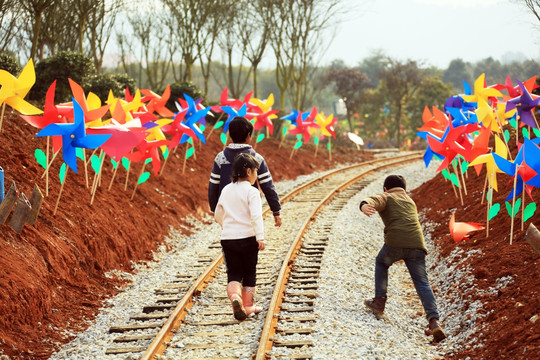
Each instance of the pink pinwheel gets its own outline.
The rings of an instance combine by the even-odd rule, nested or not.
[[[166,140],[161,140],[151,141],[143,140],[138,146],[138,150],[128,154],[125,156],[130,160],[136,162],[146,161],[147,159],[151,159],[152,164],[155,176],[157,176],[161,165],[161,161],[158,150],[162,146],[166,146],[168,141]]]
[[[146,96],[142,100],[142,102],[150,101],[147,105],[148,112],[152,113],[157,112],[161,117],[172,118],[175,114],[165,106],[170,97],[170,85],[168,84],[161,96],[148,89],[142,89],[141,92]]]
[[[315,106],[309,115],[303,121],[302,113],[299,113],[296,119],[296,123],[295,128],[289,130],[289,133],[296,135],[302,134],[303,138],[305,143],[309,142],[310,138],[310,128],[314,128],[318,126],[313,122],[317,114],[317,110]]]
[[[56,105],[54,103],[56,80],[55,80],[48,89],[45,100],[43,116],[20,115],[27,123],[39,129],[42,129],[48,125],[54,123],[67,123],[69,119],[73,119],[73,108],[72,104]],[[62,137],[59,135],[52,137],[53,141],[53,152],[55,153],[62,147]]]
[[[523,83],[518,80],[517,81],[522,92],[520,96],[508,101],[509,106],[511,103],[517,110],[520,117],[521,123],[525,124],[534,128],[538,128],[533,111],[535,107],[540,104],[540,97],[533,99],[533,98]]]
[[[111,136],[101,147],[105,153],[115,161],[120,161],[121,158],[125,156],[133,149],[144,140],[147,134],[141,124],[140,120],[136,119],[123,124],[111,118],[111,123],[100,127],[87,128],[87,134],[101,135],[110,134]]]

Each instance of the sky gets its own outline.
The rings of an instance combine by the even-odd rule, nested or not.
[[[540,62],[540,23],[528,8],[510,0],[343,0],[344,5],[350,9],[337,27],[336,34],[329,48],[321,59],[321,65],[330,64],[333,59],[341,59],[349,66],[355,66],[378,49],[391,57],[402,60],[411,59],[446,69],[452,59],[460,58],[468,62],[474,62],[490,57],[503,62],[509,53],[515,53],[521,60],[532,59]]]

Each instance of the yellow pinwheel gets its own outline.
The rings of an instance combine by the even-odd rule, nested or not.
[[[18,78],[15,77],[6,70],[0,70],[0,103],[2,106],[2,114],[0,120],[0,131],[4,110],[6,104],[10,106],[15,110],[24,115],[34,115],[43,113],[44,112],[23,99],[28,93],[36,81],[35,72],[32,59],[31,58],[20,74]]]
[[[497,187],[497,183],[496,172],[501,173],[503,172],[497,168],[492,152],[488,154],[484,154],[477,157],[472,161],[470,162],[469,166],[475,166],[478,175],[481,169],[482,164],[486,164],[487,177],[491,187],[496,191],[498,191]],[[498,137],[500,136],[495,136],[495,153],[505,159],[507,159],[508,152],[505,143]]]
[[[316,115],[316,119],[315,123],[317,124],[322,134],[326,136],[331,136],[335,138],[335,132],[333,128],[333,126],[337,121],[337,119],[334,119],[333,114],[330,114],[327,118],[324,114],[324,112],[321,112]]]
[[[474,84],[474,94],[470,95],[462,95],[463,100],[470,103],[478,102],[480,98],[487,102],[489,97],[502,97],[503,95],[497,89],[489,87],[485,88],[485,75],[483,72],[476,80]]]
[[[162,127],[169,124],[173,122],[173,119],[161,119],[154,122],[149,122],[144,125],[148,134],[146,137],[146,141],[156,141],[167,140],[167,139],[162,130]],[[160,148],[164,154],[168,146],[165,145],[161,145]]]

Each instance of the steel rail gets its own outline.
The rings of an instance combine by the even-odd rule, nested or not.
[[[376,168],[367,170],[367,171],[353,178],[348,180],[334,188],[326,197],[319,202],[303,225],[301,229],[291,245],[286,258],[281,267],[272,296],[259,342],[259,346],[253,359],[260,360],[265,360],[273,345],[273,337],[275,334],[278,320],[278,316],[285,292],[288,278],[293,266],[297,254],[302,245],[302,239],[308,228],[309,224],[313,222],[317,213],[339,193],[352,184],[374,173],[389,167],[403,164],[421,159],[421,156],[417,155],[391,163],[382,165]]]
[[[212,262],[208,267],[195,281],[177,305],[165,323],[140,358],[142,360],[152,360],[163,354],[167,346],[167,344],[173,336],[175,331],[179,328],[186,316],[187,312],[193,305],[194,301],[194,297],[201,293],[215,275],[217,269],[223,262],[223,257],[221,253]],[[319,183],[341,172],[351,170],[360,167],[372,165],[391,160],[401,159],[402,162],[409,162],[419,159],[419,153],[414,153],[388,158],[382,158],[367,161],[331,171],[319,177],[299,186],[280,198],[282,204],[288,201],[299,193],[308,189]],[[263,213],[263,217],[268,216],[272,211],[267,207]],[[309,223],[313,217],[313,215],[306,221],[305,228]],[[393,166],[398,162],[394,162],[383,167]],[[271,314],[269,309],[268,314]]]

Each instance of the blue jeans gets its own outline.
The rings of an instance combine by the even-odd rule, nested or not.
[[[425,311],[427,319],[434,318],[439,319],[435,298],[429,283],[425,263],[425,259],[426,253],[420,249],[397,248],[388,246],[385,243],[376,258],[375,273],[375,297],[387,297],[388,275],[388,268],[394,263],[400,260],[404,260],[415,287],[416,291],[419,296]]]

